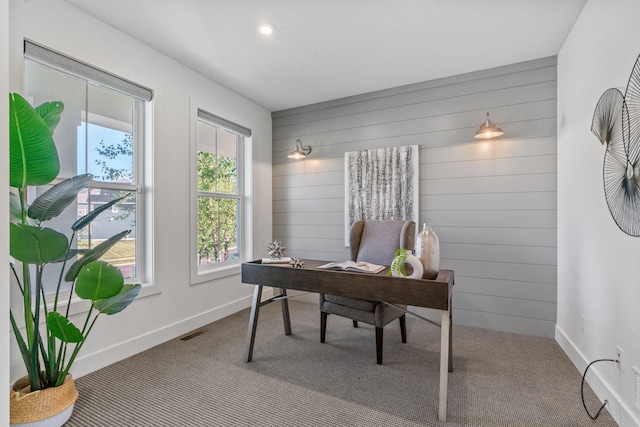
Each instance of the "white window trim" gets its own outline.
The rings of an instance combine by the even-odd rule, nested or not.
[[[252,140],[251,136],[242,137],[243,143],[239,148],[242,169],[237,181],[240,189],[241,225],[238,237],[241,243],[240,260],[225,263],[217,267],[201,270],[197,266],[197,200],[198,196],[197,187],[197,134],[198,108],[236,123],[242,124],[244,120],[213,106],[208,101],[191,96],[190,101],[190,141],[189,160],[190,168],[190,205],[189,212],[190,254],[189,258],[190,284],[195,285],[234,275],[240,274],[242,262],[247,261],[246,257],[253,252],[250,236],[251,212],[251,205],[247,196],[251,179],[251,163],[250,148]]]

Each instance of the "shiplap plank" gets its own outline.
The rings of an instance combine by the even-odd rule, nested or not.
[[[504,315],[523,317],[542,320],[556,321],[556,303],[552,302],[536,301],[494,296],[489,296],[457,292],[454,294],[455,302],[455,307],[461,310],[471,310]]]
[[[552,302],[556,302],[557,298],[557,288],[556,284],[526,282],[511,280],[486,279],[482,278],[466,277],[456,273],[455,280],[455,293],[461,293],[503,297],[537,301]]]
[[[458,243],[442,243],[441,241],[440,246],[442,256],[450,259],[480,261],[487,261],[506,262],[526,264],[556,265],[557,253],[556,248],[550,247],[515,245],[480,244]]]
[[[539,155],[537,156],[522,157],[510,158],[486,159],[466,161],[457,161],[453,160],[446,163],[440,163],[425,165],[420,165],[420,179],[451,178],[508,175],[535,174],[546,173],[557,173],[556,155]]]
[[[519,245],[533,247],[539,246],[544,247],[557,247],[557,232],[555,228],[539,228],[471,227],[447,226],[435,226],[434,230],[437,234],[441,243],[480,244],[515,245]]]
[[[478,193],[502,193],[525,192],[557,192],[557,177],[555,173],[535,173],[537,174],[507,175],[474,177],[448,178],[436,179],[438,178],[420,180],[420,194],[425,196],[434,195],[446,195]]]
[[[490,210],[480,211],[471,209],[462,211],[455,211],[433,210],[428,209],[420,211],[420,217],[422,222],[429,222],[435,227],[457,227],[464,231],[469,228],[482,227],[494,228],[498,229],[505,228],[524,228],[537,229],[541,228],[552,229],[556,230],[557,217],[556,210],[546,210],[528,211],[524,210],[516,211],[514,210],[510,211]]]
[[[520,281],[552,284],[556,283],[557,269],[556,265],[545,265],[514,263],[480,261],[458,260],[441,257],[441,268],[454,270],[461,275],[471,277],[490,279],[515,280]]]
[[[283,213],[287,212],[292,213],[321,212],[344,212],[344,198],[331,198],[327,199],[301,199],[279,200],[273,200],[273,213]]]
[[[499,314],[472,310],[461,309],[457,309],[454,301],[453,319],[453,323],[468,326],[507,332],[537,336],[548,338],[554,338],[555,321],[549,320],[535,319],[524,317]]]
[[[420,209],[441,210],[472,210],[476,211],[481,210],[535,210],[540,209],[545,210],[556,209],[556,191],[552,192],[503,193],[483,194],[454,194],[426,195],[420,198]]]

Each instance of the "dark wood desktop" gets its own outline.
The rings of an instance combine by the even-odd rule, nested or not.
[[[394,304],[425,307],[441,311],[440,391],[439,396],[439,419],[446,422],[448,373],[452,369],[452,354],[451,321],[452,315],[451,298],[454,281],[454,272],[450,270],[441,270],[436,280],[400,278],[386,276],[388,268],[376,274],[347,272],[330,270],[321,270],[316,268],[328,261],[304,260],[303,268],[294,268],[287,264],[263,264],[259,260],[242,264],[242,282],[256,285],[254,293],[249,323],[244,362],[250,362],[252,358],[259,312],[260,307],[274,301],[281,301],[285,335],[291,335],[291,327],[286,290],[290,289],[372,300]],[[261,303],[263,286],[279,288],[281,293]]]

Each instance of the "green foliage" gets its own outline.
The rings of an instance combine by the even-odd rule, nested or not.
[[[19,94],[10,94],[10,186],[16,188],[23,189],[31,185],[44,185],[49,183],[58,176],[59,168],[59,159],[49,126],[37,111]],[[61,112],[60,108],[56,110]]]
[[[221,261],[226,260],[229,255],[229,249],[237,246],[237,224],[238,206],[236,200],[212,196],[204,196],[198,198],[197,206],[198,210],[198,258]],[[203,151],[199,151],[197,159],[197,185],[199,191],[220,194],[237,194],[237,170],[235,159],[217,155]]]
[[[82,175],[63,180],[36,198],[30,207],[26,200],[27,189],[32,186],[47,185],[57,177],[59,170],[59,159],[52,136],[64,107],[61,102],[50,102],[34,108],[18,94],[10,94],[10,185],[18,192],[10,194],[11,217],[10,222],[10,255],[22,264],[22,275],[18,274],[12,262],[11,269],[22,294],[25,332],[20,332],[12,310],[10,314],[10,322],[29,378],[32,391],[61,385],[100,314],[114,314],[126,308],[139,293],[141,285],[125,285],[122,273],[115,267],[99,259],[111,247],[128,234],[128,229],[87,251],[72,248],[76,232],[87,226],[103,211],[119,200],[115,200],[89,213],[74,223],[70,238],[58,231],[41,226],[42,223],[58,216],[77,199],[77,195],[92,179],[92,175]],[[43,284],[43,273],[49,263],[63,262],[63,272],[67,261],[81,253],[85,254],[68,269],[66,277],[72,286],[64,316],[58,309],[62,275],[58,280],[53,304],[48,306]],[[91,301],[91,307],[80,330],[69,318],[70,297],[75,288],[78,297]],[[41,325],[41,313],[44,321]]]

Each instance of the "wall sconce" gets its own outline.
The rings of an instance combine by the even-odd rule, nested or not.
[[[300,140],[296,140],[296,145],[294,150],[287,156],[288,158],[297,159],[302,159],[304,158],[311,153],[312,150],[310,146],[303,146]]]
[[[482,124],[478,130],[473,137],[480,139],[489,139],[503,135],[504,132],[498,127],[491,122],[489,115],[487,112],[486,118],[486,122]]]

